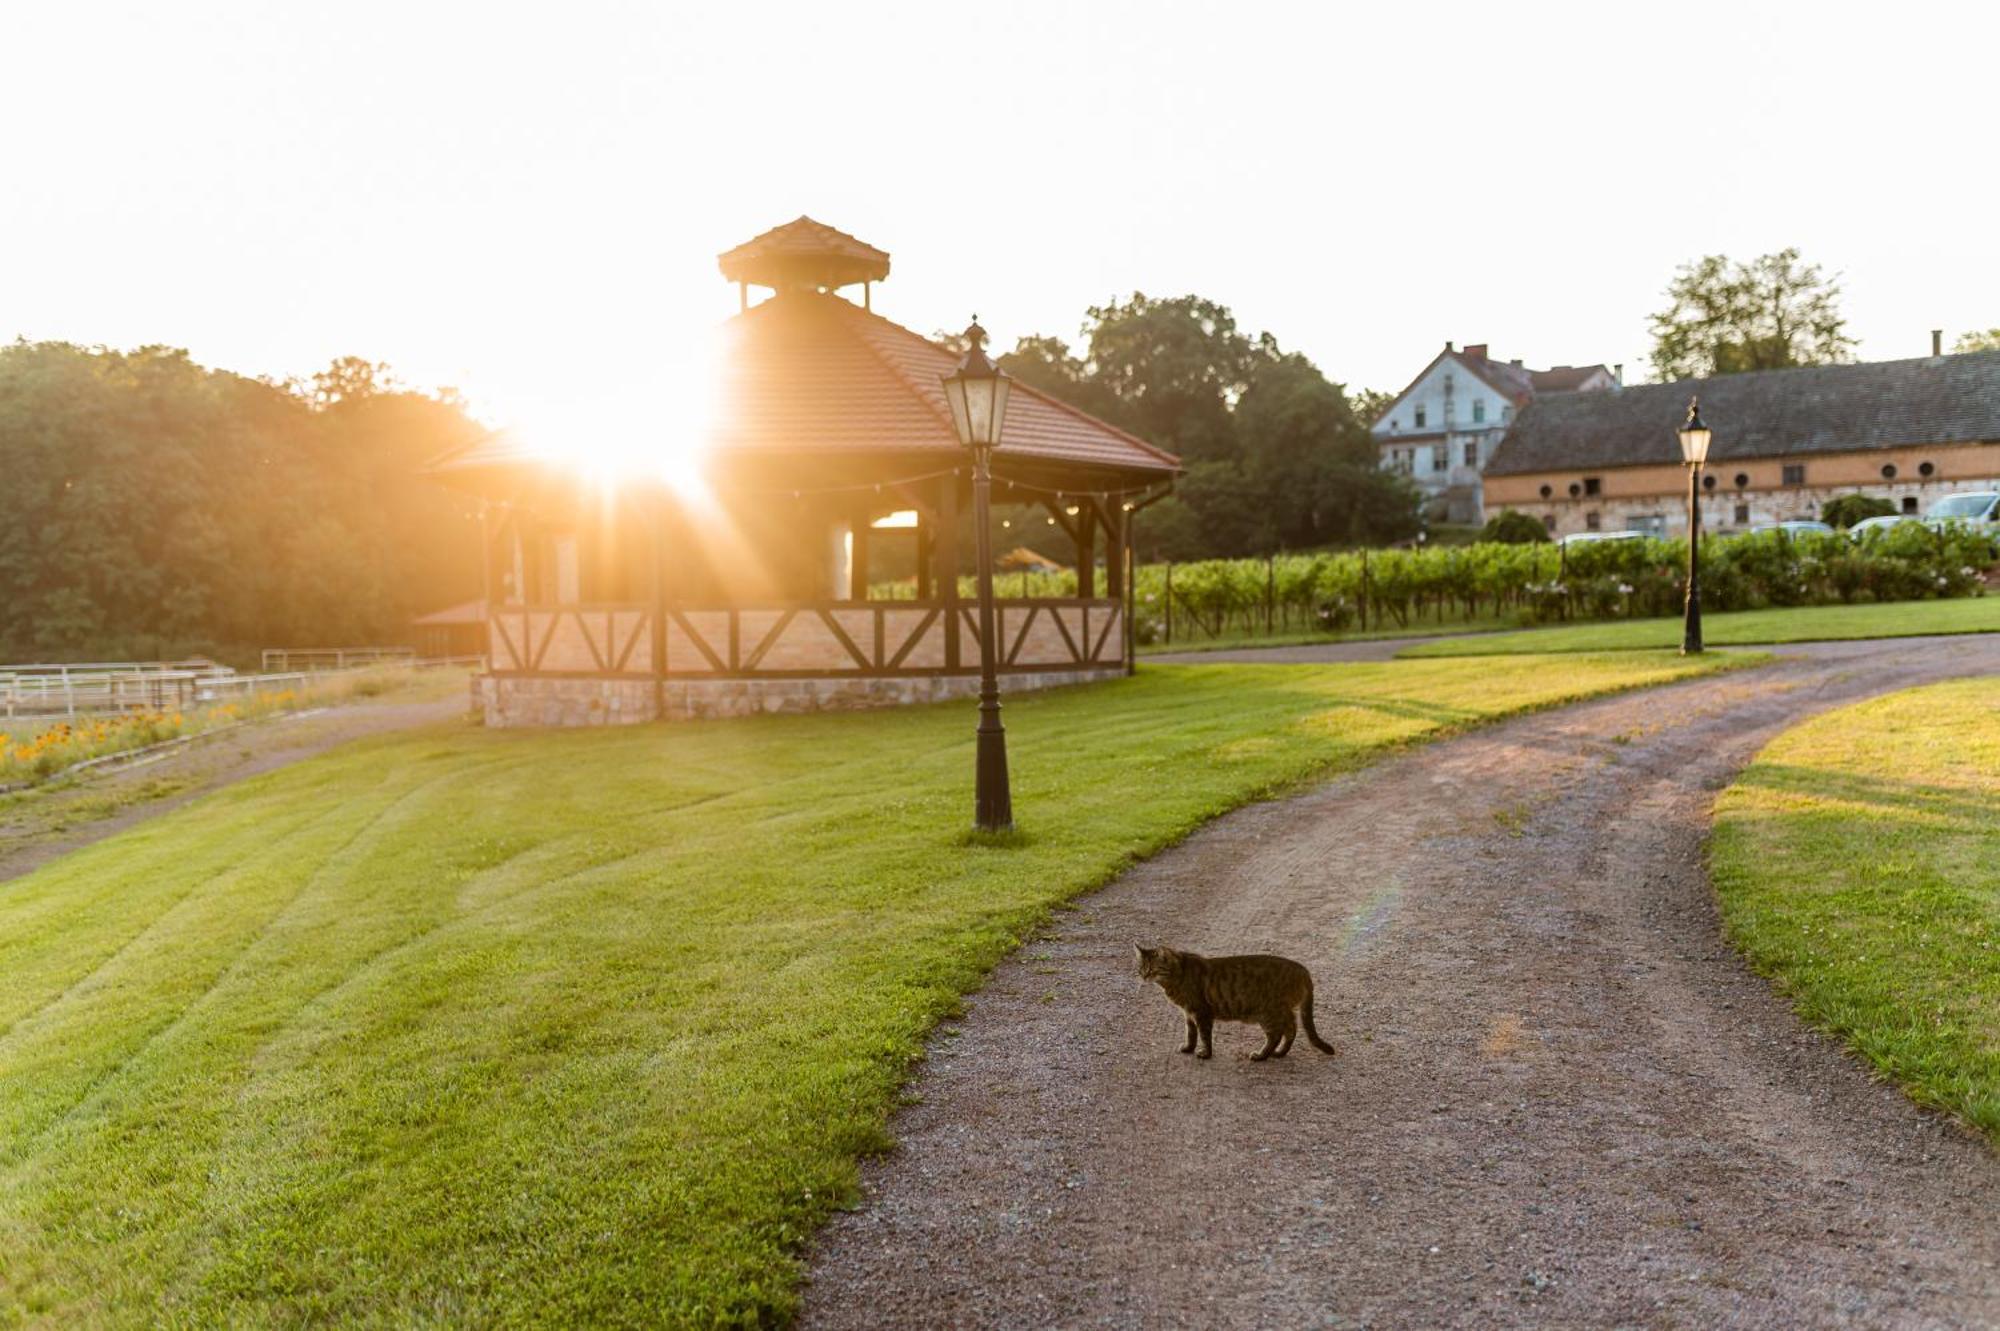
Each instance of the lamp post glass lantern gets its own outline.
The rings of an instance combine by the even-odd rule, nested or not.
[[[1684,462],[1689,469],[1688,532],[1689,545],[1682,654],[1700,654],[1703,648],[1698,578],[1698,556],[1700,536],[1700,479],[1712,439],[1712,432],[1699,415],[1698,397],[1691,397],[1687,415],[1677,434]]]
[[[991,451],[1000,443],[1012,380],[988,359],[982,347],[987,336],[975,317],[965,334],[969,349],[954,373],[941,380],[959,442],[972,452],[979,611],[980,686],[976,760],[975,823],[983,831],[1004,831],[1012,828],[1011,800],[996,669],[995,619],[990,524]]]

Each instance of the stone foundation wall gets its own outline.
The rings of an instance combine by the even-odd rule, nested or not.
[[[691,720],[771,714],[837,711],[976,698],[980,684],[976,675],[888,677],[834,677],[803,679],[669,679],[663,689],[666,720]],[[484,676],[473,679],[473,703],[489,727],[629,725],[656,719],[653,680],[576,679]],[[1116,678],[1124,673],[1122,664],[1100,668],[1003,674],[1000,681],[1002,696]]]

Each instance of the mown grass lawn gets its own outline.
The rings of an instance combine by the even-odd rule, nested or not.
[[[1705,646],[1781,644],[1791,642],[1992,632],[2000,632],[2000,596],[1939,600],[1789,608],[1706,614],[1703,620]],[[1556,626],[1485,635],[1465,640],[1415,644],[1398,654],[1407,658],[1499,655],[1523,653],[1591,652],[1678,647],[1683,632],[1680,618],[1652,618]]]
[[[682,1324],[782,1319],[793,1305],[798,1244],[855,1189],[857,1156],[881,1148],[897,1088],[927,1029],[1051,908],[1236,804],[1393,747],[1519,710],[1722,667],[1659,655],[1309,667],[1157,666],[1128,681],[1009,702],[1020,838],[1005,847],[968,845],[973,714],[969,706],[586,732],[434,730],[356,745],[237,786],[0,887],[0,1323]]]
[[[1756,967],[1776,978],[1809,1020],[1842,1034],[1882,1072],[1900,1082],[1917,1101],[1962,1115],[2000,1145],[2000,679],[1984,678],[1900,692],[1823,715],[1775,739],[1719,801],[1711,857],[1727,927]]]

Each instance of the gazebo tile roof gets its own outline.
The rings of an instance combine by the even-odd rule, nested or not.
[[[841,455],[936,454],[940,460],[962,456],[940,383],[959,361],[950,350],[836,295],[792,291],[758,304],[728,322],[713,456],[831,460]],[[1002,442],[994,460],[1003,470],[1008,461],[1130,472],[1165,478],[1180,470],[1176,457],[1016,380],[1011,393]],[[435,469],[448,472],[518,465],[534,461],[534,455],[515,438],[498,432],[439,462]]]

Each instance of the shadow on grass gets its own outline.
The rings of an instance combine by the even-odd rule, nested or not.
[[[1934,824],[1941,821],[1948,830],[1985,834],[1991,831],[1995,800],[1990,796],[1966,790],[1781,763],[1757,762],[1737,781],[1740,786],[1901,814],[1920,816]]]

